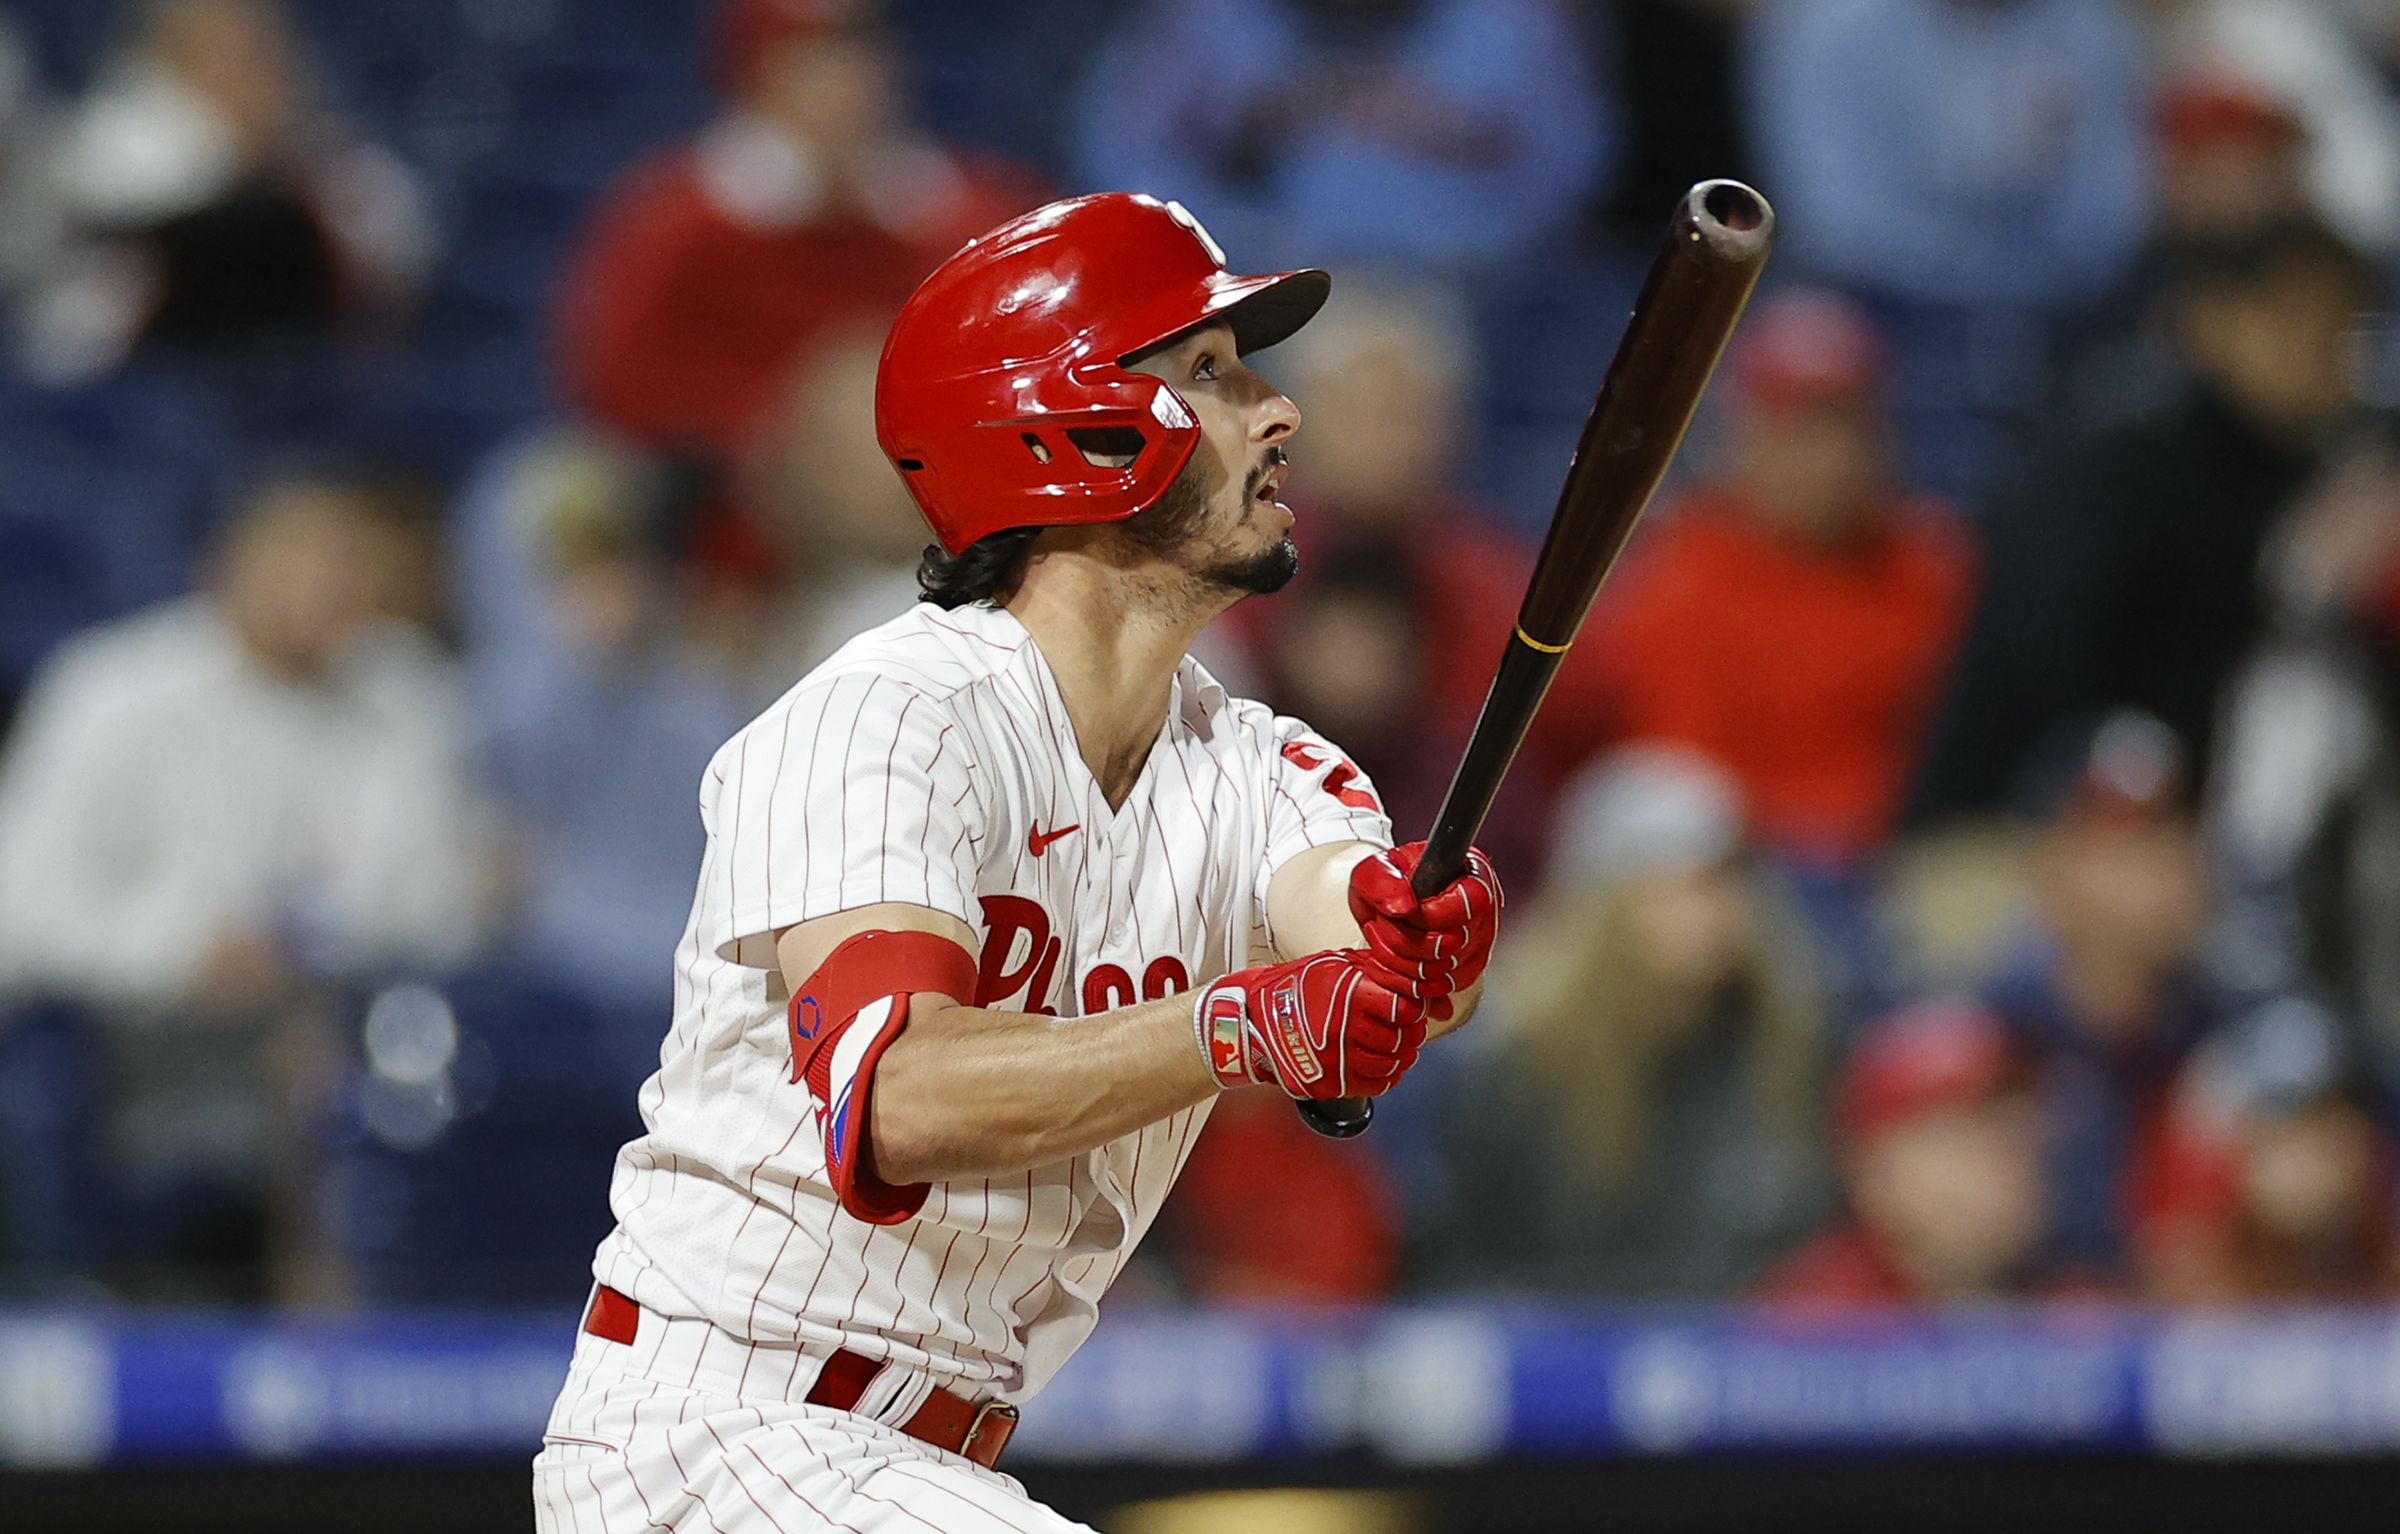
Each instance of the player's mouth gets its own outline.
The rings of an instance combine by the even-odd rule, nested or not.
[[[1287,519],[1292,517],[1291,509],[1278,499],[1279,493],[1289,474],[1289,463],[1281,448],[1270,449],[1270,459],[1262,469],[1253,471],[1250,499],[1254,505],[1270,506],[1282,512]]]

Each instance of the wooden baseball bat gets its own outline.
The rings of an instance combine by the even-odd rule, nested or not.
[[[1416,893],[1426,897],[1454,881],[1564,656],[1672,460],[1772,249],[1776,217],[1763,195],[1738,181],[1714,180],[1694,185],[1678,207],[1584,426],[1507,648],[1411,881]],[[1365,1131],[1373,1117],[1371,1098],[1300,1101],[1302,1119],[1321,1134],[1344,1139]]]

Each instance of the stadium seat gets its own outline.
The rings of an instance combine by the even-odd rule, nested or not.
[[[396,1081],[378,1061],[377,1027],[369,1013],[360,1072],[334,1156],[333,1183],[344,1244],[367,1297],[383,1303],[572,1302],[586,1286],[592,1248],[607,1230],[606,1173],[619,1146],[640,1131],[634,1092],[655,1055],[657,1018],[619,1016],[557,983],[513,968],[460,977],[436,988],[455,1021],[455,1058],[438,1076]]]
[[[98,1071],[87,1021],[79,1009],[62,1004],[25,1003],[0,1011],[0,1292],[43,1296],[74,1286],[94,1271],[103,1240],[102,1191],[90,1129],[97,1120]]]

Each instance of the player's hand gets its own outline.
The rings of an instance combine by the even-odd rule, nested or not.
[[[1363,949],[1331,951],[1234,972],[1200,989],[1193,1020],[1199,1043],[1221,1087],[1272,1083],[1297,1100],[1381,1095],[1413,1065],[1426,1035],[1425,1008],[1419,1001],[1386,988],[1372,977]]]
[[[1368,973],[1382,986],[1425,1002],[1436,1022],[1449,1020],[1451,996],[1472,986],[1482,975],[1495,939],[1504,897],[1491,862],[1478,848],[1469,850],[1465,873],[1441,890],[1420,901],[1409,882],[1426,848],[1421,840],[1363,859],[1352,868],[1348,904],[1365,937]]]

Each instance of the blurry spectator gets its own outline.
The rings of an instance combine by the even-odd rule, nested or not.
[[[290,1144],[300,1088],[326,1047],[311,980],[456,959],[472,938],[477,891],[458,726],[447,676],[422,639],[377,617],[375,572],[387,549],[382,509],[356,484],[301,476],[267,484],[227,532],[215,581],[207,593],[88,632],[57,653],[35,685],[0,774],[0,995],[78,1004],[103,1024],[108,1074],[105,1122],[92,1126],[130,1199],[157,1201],[141,1232],[156,1253],[220,1242],[224,1208],[252,1210],[281,1259],[301,1260],[285,1243],[309,1202],[288,1184],[303,1148]]]
[[[2388,81],[2400,84],[2400,7],[2395,7],[2386,0],[2332,0],[2332,8],[2347,24],[2351,36],[2367,63]]]
[[[2348,239],[2364,248],[2387,254],[2400,245],[2400,97],[2378,73],[2369,52],[2374,28],[2362,11],[2346,14],[2340,4],[2295,4],[2288,0],[2147,0],[2165,67],[2179,71],[2207,71],[2241,81],[2298,117],[2307,128],[2307,173],[2316,209]]]
[[[1401,1201],[1376,1158],[1315,1134],[1285,1104],[1268,1094],[1236,1094],[1221,1099],[1181,1175],[1166,1214],[1176,1272],[1187,1295],[1209,1303],[1367,1303],[1388,1298],[1398,1269],[1402,1220]],[[1285,1192],[1270,1210],[1254,1196],[1262,1177]]]
[[[2170,1303],[2223,1304],[2400,1298],[2400,1203],[2395,1203],[2395,1146],[2373,1117],[2367,1084],[2357,1075],[2329,1021],[2306,1007],[2272,1007],[2197,1061],[2171,1130],[2172,1190],[2145,1225],[2143,1251],[2150,1295]]]
[[[2091,737],[2088,752],[2060,790],[2035,859],[2036,907],[2033,924],[1981,988],[1982,999],[2005,1019],[2034,1070],[2047,1130],[2056,1253],[2088,1272],[2114,1275],[2124,1263],[2129,1233],[2159,1193],[2167,1109],[2177,1072],[2229,1012],[2229,998],[2201,966],[2212,895],[2180,751],[2171,732],[2155,720],[2127,712],[2111,718]]]
[[[1737,1292],[1822,1216],[1828,1190],[1819,1130],[1827,1033],[1806,960],[1770,884],[1747,855],[1737,788],[1702,759],[1668,747],[1641,747],[1605,759],[1570,793],[1549,894],[1492,983],[1497,1027],[1486,1081],[1463,1093],[1442,1140],[1463,1189],[1452,1248],[1471,1255],[1484,1282],[1495,1268],[1538,1288],[1629,1298],[1701,1298]]]
[[[915,570],[928,538],[924,522],[876,440],[873,415],[874,380],[884,335],[880,326],[826,332],[805,351],[745,455],[735,484],[738,498],[759,520],[767,557],[753,562],[750,583],[718,581],[711,589],[707,623],[759,702],[775,697],[856,634],[896,616],[920,600]]]
[[[1243,604],[1233,618],[1260,635],[1264,649],[1290,654],[1274,626],[1299,617],[1314,572],[1347,552],[1383,559],[1413,604],[1429,722],[1460,726],[1479,707],[1513,620],[1533,551],[1497,525],[1491,511],[1460,487],[1462,452],[1474,426],[1472,337],[1467,316],[1443,288],[1369,273],[1345,276],[1318,319],[1259,363],[1307,413],[1307,437],[1295,445],[1289,498],[1299,514],[1303,564],[1292,602]]]
[[[2176,338],[2192,381],[2162,406],[2073,440],[2040,462],[1989,514],[1983,592],[1914,792],[1910,817],[1919,823],[2007,808],[2029,778],[2114,706],[2133,706],[2158,716],[2180,736],[2205,777],[2225,684],[2260,632],[2260,552],[2278,521],[2320,468],[2324,435],[2358,405],[2354,327],[2379,298],[2376,277],[2351,248],[2317,224],[2287,221],[2252,235],[2193,250],[2175,290]]]
[[[707,759],[747,716],[742,691],[694,641],[686,587],[664,534],[675,486],[660,466],[633,451],[572,430],[556,430],[517,446],[463,503],[461,587],[471,593],[469,632],[486,758],[513,843],[516,915],[510,944],[526,968],[641,1023],[628,1053],[651,1051],[671,992],[671,953],[686,918],[703,842],[695,796]],[[523,582],[533,606],[493,602],[485,583],[494,573]]]
[[[1782,1263],[1760,1288],[1760,1297],[1780,1312],[1806,1314],[1884,1305],[1942,1305],[2051,1293],[2036,1264],[2045,1218],[2040,1117],[2009,1034],[1997,1019],[1970,1004],[1936,1001],[1884,1018],[1863,1035],[1845,1068],[1836,1124],[1848,1216]]]
[[[966,239],[1041,199],[1018,171],[932,144],[906,115],[895,48],[870,0],[719,0],[717,66],[726,106],[693,142],[633,168],[608,197],[574,256],[562,299],[560,346],[564,383],[572,403],[637,442],[730,465],[759,430],[806,344],[832,325],[887,322],[920,278]]]
[[[2094,0],[1776,0],[1761,7],[1751,32],[1750,107],[1766,185],[1781,214],[1788,261],[1869,301],[1896,347],[1900,442],[1914,482],[1962,505],[1974,505],[2043,404],[2061,313],[2107,290],[2133,257],[2149,217],[2140,37],[2119,6]]]
[[[1757,836],[1800,861],[1840,866],[1872,854],[1889,832],[1970,595],[1970,550],[1947,509],[1905,492],[1890,457],[1885,407],[1886,359],[1873,329],[1853,306],[1827,294],[1784,293],[1751,317],[1728,367],[1727,457],[1719,476],[1682,496],[1639,541],[1599,604],[1590,629],[1568,658],[1541,728],[1554,751],[1582,760],[1611,740],[1652,739],[1685,744],[1725,767],[1739,784]]]
[[[39,87],[33,61],[5,17],[0,17],[0,301],[10,298],[51,259],[57,233],[55,200],[38,163],[37,140],[40,129]]]
[[[455,956],[468,940],[472,909],[454,701],[445,668],[420,635],[383,622],[373,605],[390,530],[371,495],[340,479],[299,477],[269,482],[226,534],[216,579],[208,593],[87,632],[56,655],[28,698],[0,797],[0,904],[9,938],[0,966],[9,983],[108,1002],[159,1004],[266,993],[295,971]]]
[[[2219,942],[2223,966],[2234,983],[2258,998],[2318,998],[2360,1027],[2363,1066],[2389,1090],[2400,1091],[2400,929],[2390,917],[2400,906],[2400,446],[2371,436],[2359,441],[2293,509],[2267,548],[2268,634],[2229,690],[2211,826],[2228,881],[2231,907]]]
[[[1375,260],[1453,267],[1504,259],[1576,214],[1608,160],[1613,138],[1564,7],[1541,0],[1155,0],[1126,24],[1095,61],[1081,105],[1077,167],[1085,182],[1178,198],[1203,215],[1216,235],[1245,259],[1280,264]]]
[[[2196,73],[2172,80],[2158,94],[2153,115],[2158,167],[2158,211],[2149,239],[2120,282],[2087,305],[2064,340],[2060,368],[2063,382],[2052,414],[2070,431],[2118,421],[2156,406],[2183,384],[2168,298],[2181,265],[2194,248],[2241,239],[2290,219],[2309,216],[2314,206],[2306,175],[2308,127],[2290,108],[2234,75]]]
[[[32,312],[29,364],[61,381],[105,374],[143,341],[223,351],[321,337],[346,317],[390,306],[416,281],[430,256],[430,227],[419,188],[397,160],[348,134],[321,110],[291,23],[275,0],[153,0],[141,7],[128,46],[65,123],[53,168],[74,246]]]
[[[1753,30],[1752,87],[1755,129],[1790,254],[1818,274],[1873,293],[1939,304],[2051,307],[2095,291],[2112,279],[2142,236],[2147,210],[2139,36],[2115,6],[2082,0],[1777,0],[1761,7]]]
[[[1354,543],[1307,559],[1308,592],[1297,600],[1280,601],[1260,664],[1267,694],[1279,709],[1305,719],[1343,747],[1367,773],[1395,824],[1410,838],[1421,834],[1437,814],[1467,737],[1470,716],[1439,690],[1445,666],[1438,637],[1462,616],[1441,607],[1442,594],[1404,549]],[[1478,842],[1529,885],[1537,885],[1548,856],[1548,809],[1555,784],[1539,763],[1525,761],[1504,784]],[[1478,653],[1493,646],[1506,628],[1486,625],[1476,637]]]
[[[2287,105],[2235,77],[2196,75],[2181,78],[2160,93],[2154,117],[2160,144],[2159,232],[2169,238],[2188,239],[2239,235],[2313,210],[2305,167],[2310,138],[2308,124]]]
[[[1753,155],[1739,95],[1739,26],[1758,0],[1616,0],[1610,5],[1583,8],[1598,37],[1603,65],[1620,58],[1630,66],[1614,71],[1622,99],[1625,144],[1623,166],[1606,202],[1608,228],[1644,245],[1655,241],[1661,220],[1693,183],[1718,176],[1754,180]]]
[[[1310,720],[1357,756],[1401,826],[1423,826],[1434,813],[1509,632],[1533,552],[1496,525],[1487,509],[1459,489],[1459,456],[1472,427],[1467,319],[1439,288],[1371,275],[1344,282],[1316,323],[1262,360],[1260,366],[1298,401],[1307,415],[1307,439],[1296,446],[1289,497],[1300,518],[1301,574],[1283,600],[1242,605],[1221,628],[1246,639],[1259,680],[1279,706]],[[1526,760],[1505,786],[1485,843],[1529,884],[1537,882],[1551,778],[1545,764]]]

